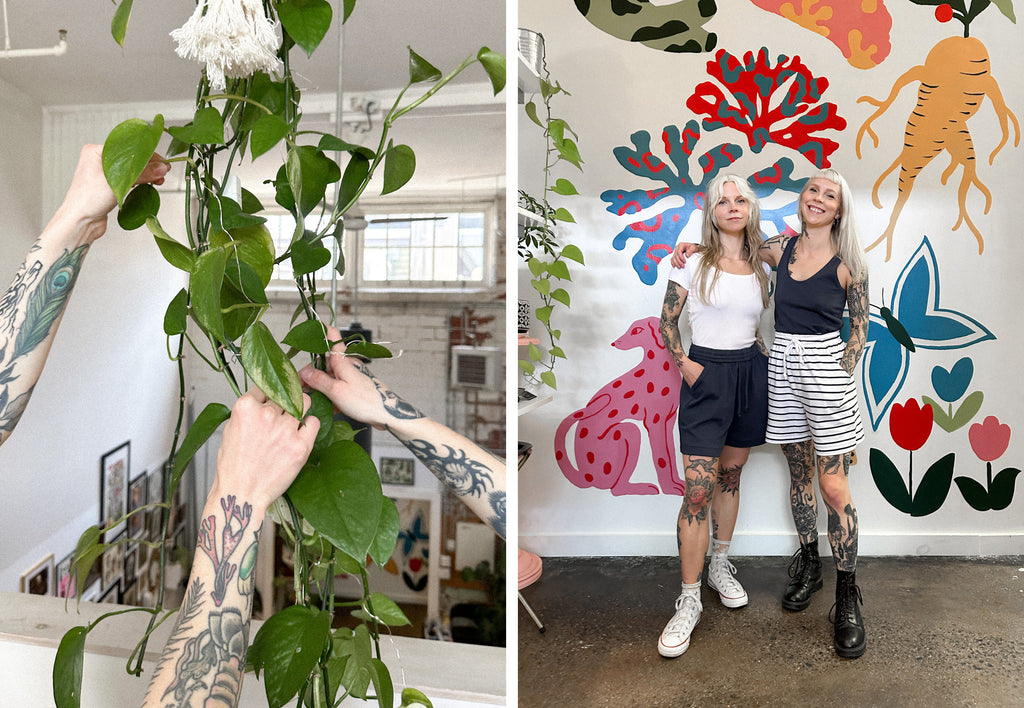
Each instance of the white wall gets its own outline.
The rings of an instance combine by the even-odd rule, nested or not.
[[[554,202],[571,209],[579,225],[566,229],[588,258],[572,284],[573,309],[559,321],[569,362],[558,365],[559,388],[552,402],[519,419],[519,438],[534,443],[534,453],[519,477],[520,541],[525,548],[544,555],[675,554],[674,523],[682,498],[669,494],[613,496],[608,490],[577,487],[563,475],[554,461],[554,431],[561,422],[584,405],[601,386],[640,363],[640,350],[621,351],[608,347],[634,320],[660,314],[668,262],[662,261],[655,285],[642,284],[630,264],[637,240],[618,252],[611,241],[632,219],[609,213],[599,195],[610,189],[656,189],[665,185],[627,172],[612,155],[614,147],[629,146],[633,131],[649,131],[653,154],[665,159],[659,136],[663,127],[702,119],[684,105],[698,83],[708,78],[706,66],[714,54],[670,54],[620,40],[596,29],[569,3],[521,0],[519,25],[543,33],[552,77],[573,94],[553,99],[554,115],[565,118],[578,134],[585,172],[560,167],[557,175],[572,178],[583,195]],[[985,402],[972,424],[992,414],[1013,430],[1008,451],[993,464],[993,472],[1024,464],[1024,412],[1011,365],[1020,349],[1018,266],[1021,256],[1018,208],[1024,149],[1009,142],[990,166],[988,158],[1001,132],[989,99],[968,123],[978,152],[977,174],[992,192],[992,209],[984,215],[984,197],[972,186],[966,208],[986,238],[983,256],[965,225],[956,232],[958,170],[943,187],[938,178],[950,161],[944,153],[922,172],[898,224],[891,261],[884,262],[884,246],[868,252],[871,304],[889,306],[898,276],[925,234],[935,250],[941,287],[940,306],[969,314],[993,332],[996,339],[953,350],[918,349],[896,402],[936,395],[930,377],[934,366],[950,367],[963,356],[973,359],[975,372],[967,393],[982,390]],[[856,98],[866,95],[884,99],[899,75],[925,60],[926,52],[941,38],[957,33],[957,24],[939,25],[929,8],[888,2],[894,20],[892,52],[881,65],[866,70],[852,67],[829,41],[749,3],[719,5],[718,14],[706,27],[719,35],[718,45],[736,56],[768,46],[772,67],[780,54],[799,55],[815,75],[830,81],[823,100],[834,102],[847,122],[845,131],[822,131],[841,144],[831,161],[853,186],[863,242],[870,244],[885,228],[897,193],[895,172],[881,186],[882,210],[871,205],[870,188],[902,148],[904,126],[915,102],[917,82],[904,89],[897,103],[873,124],[882,144],[874,149],[865,137],[862,161],[853,151],[857,130],[874,109]],[[1018,554],[1024,546],[1023,489],[1004,511],[978,512],[968,506],[954,484],[938,512],[914,518],[891,507],[874,484],[868,462],[870,448],[882,450],[908,478],[909,454],[893,443],[886,415],[859,448],[859,462],[851,471],[851,489],[859,511],[862,554]],[[788,508],[788,472],[776,445],[755,449],[745,470],[734,554],[791,554],[796,542]],[[1024,114],[1024,85],[1015,74],[1021,63],[1020,30],[993,7],[972,23],[971,34],[985,42],[1006,101],[1019,120]],[[926,467],[950,451],[956,454],[955,474],[985,483],[986,466],[971,450],[967,425],[950,433],[935,427],[926,445],[913,456],[915,490]],[[742,145],[743,157],[729,170],[746,176],[787,155],[795,162],[797,178],[811,176],[815,167],[793,150],[770,144],[755,155],[737,130],[702,131],[689,176],[700,181],[696,156],[725,141]],[[537,127],[520,118],[520,183],[537,185]],[[657,483],[646,434],[632,481]],[[680,238],[698,241],[698,212]],[[528,274],[520,267],[519,293],[528,292]]]
[[[80,533],[99,520],[99,468],[101,455],[130,439],[132,477],[167,459],[176,411],[177,375],[166,354],[161,315],[168,301],[185,281],[161,260],[148,235],[123,232],[112,218],[106,235],[90,249],[33,399],[15,432],[0,450],[0,466],[7,503],[0,522],[0,590],[17,591],[21,574],[51,552],[58,562],[73,549]],[[44,138],[43,111],[21,103],[7,104],[5,92],[4,110],[11,106],[10,124],[24,129],[0,132],[1,175],[16,175],[13,201],[3,191],[3,223],[21,224],[15,238],[3,240],[2,261],[5,287],[57,203],[40,195],[61,193],[69,182],[82,144],[101,141],[116,122],[109,114],[87,116],[81,112],[54,131],[55,121],[49,118]],[[44,189],[44,170],[57,186]]]

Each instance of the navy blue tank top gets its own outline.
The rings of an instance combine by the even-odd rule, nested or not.
[[[840,284],[837,273],[841,260],[837,254],[816,273],[804,281],[791,278],[788,265],[797,237],[789,239],[784,249],[778,266],[775,295],[775,331],[793,334],[822,334],[839,331],[847,301],[847,292]]]

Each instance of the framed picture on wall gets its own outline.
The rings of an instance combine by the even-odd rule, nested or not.
[[[102,575],[102,587],[104,594],[116,582],[120,587],[120,581],[124,573],[124,562],[126,533],[123,529],[121,533],[113,540],[113,544],[106,549],[101,557]]]
[[[148,500],[147,489],[148,478],[145,471],[129,483],[128,490],[128,512],[136,512],[129,517],[127,521],[129,538],[143,538],[146,534],[145,512],[136,511],[146,505]]]
[[[138,572],[139,552],[139,546],[138,542],[129,541],[126,545],[126,549],[124,557],[124,566],[122,586],[126,591],[135,584]]]
[[[55,567],[55,574],[54,593],[57,597],[64,598],[75,598],[76,589],[75,576],[71,574],[71,570],[74,554],[70,553],[61,560]]]
[[[108,542],[126,528],[125,521],[114,524],[128,512],[128,484],[130,469],[130,441],[126,441],[102,456],[100,468],[100,497],[101,505],[100,526],[105,529],[103,541]]]
[[[169,466],[165,463],[150,472],[149,471],[147,483],[147,496],[149,504],[153,504],[163,502],[163,490],[164,468]]]
[[[109,587],[105,589],[96,601],[100,603],[113,604],[118,604],[120,600],[120,581],[117,581]]]
[[[22,593],[41,595],[53,595],[54,555],[50,554],[21,575],[20,589]]]
[[[413,486],[415,482],[415,459],[411,457],[382,456],[379,460],[379,471],[382,484]]]

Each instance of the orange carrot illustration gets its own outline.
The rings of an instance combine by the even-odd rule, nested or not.
[[[886,241],[886,262],[891,257],[893,235],[898,218],[910,195],[917,175],[943,150],[949,153],[952,162],[940,176],[944,186],[957,167],[963,167],[963,172],[958,191],[959,215],[953,230],[966,223],[978,242],[979,255],[984,250],[984,239],[966,211],[966,195],[972,183],[985,195],[985,214],[991,207],[991,193],[977,175],[974,146],[967,122],[981,107],[986,96],[990,99],[999,121],[1003,136],[989,157],[989,165],[1008,140],[1008,121],[1014,125],[1014,147],[1020,144],[1020,126],[1016,117],[1007,107],[998,84],[991,73],[988,51],[978,38],[953,36],[942,40],[929,52],[924,64],[913,67],[898,78],[884,102],[866,95],[857,100],[878,107],[861,127],[856,138],[856,155],[861,159],[861,140],[867,132],[876,148],[880,142],[870,124],[889,108],[903,88],[913,82],[919,82],[917,102],[906,123],[904,148],[893,162],[879,177],[873,186],[872,199],[876,208],[883,208],[878,196],[880,183],[899,166],[899,193],[886,230],[866,251]]]

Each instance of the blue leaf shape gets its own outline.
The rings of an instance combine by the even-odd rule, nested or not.
[[[935,253],[926,235],[921,244],[905,265],[897,278],[890,307],[893,316],[903,324],[918,349],[946,350],[964,348],[982,341],[994,340],[995,336],[977,320],[957,310],[940,307],[940,284]],[[910,353],[899,344],[888,330],[882,317],[871,313],[867,343],[861,365],[869,417],[873,429],[877,430],[888,409],[900,393],[909,371]]]

